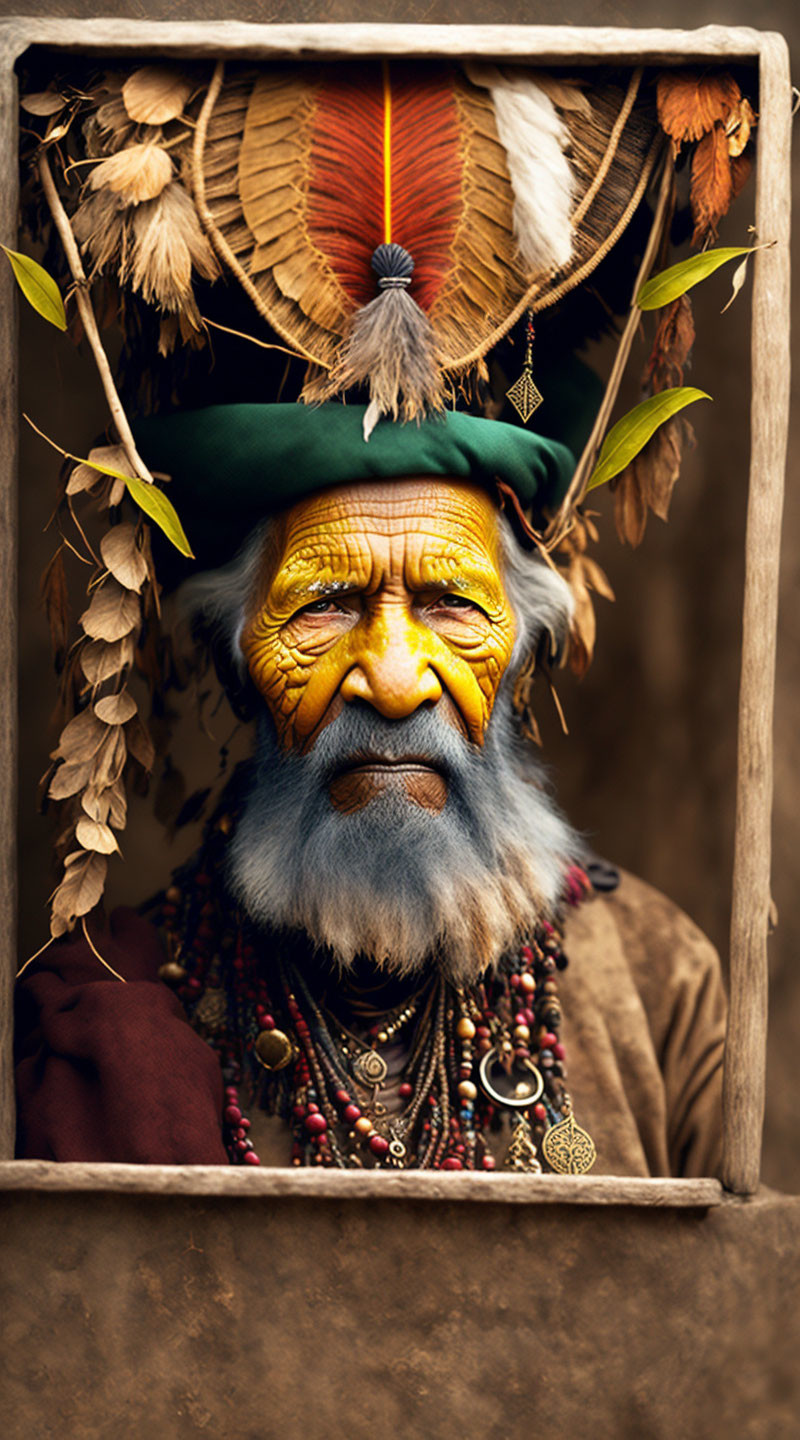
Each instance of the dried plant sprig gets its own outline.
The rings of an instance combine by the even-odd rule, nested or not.
[[[143,624],[151,581],[146,555],[149,540],[144,523],[121,520],[107,531],[100,544],[101,568],[94,570],[87,586],[88,605],[78,621],[83,634],[73,652],[71,662],[84,676],[76,691],[80,707],[64,726],[51,757],[56,763],[48,782],[48,799],[66,803],[66,824],[58,843],[63,857],[63,875],[51,899],[51,933],[54,938],[69,931],[99,903],[105,887],[108,856],[120,851],[116,832],[122,832],[128,819],[124,775],[129,760],[136,760],[148,773],[152,768],[155,751],[128,685]],[[100,479],[106,488],[115,483],[111,477]]]

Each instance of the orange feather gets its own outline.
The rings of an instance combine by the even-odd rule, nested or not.
[[[390,117],[388,126],[383,66],[378,63],[338,68],[327,75],[317,89],[310,139],[307,223],[310,237],[326,258],[345,292],[360,307],[376,296],[375,277],[370,268],[371,253],[386,239],[386,224],[389,219],[391,238],[410,252],[416,265],[410,294],[425,311],[438,296],[451,266],[451,249],[464,206],[462,149],[459,113],[450,73],[437,66],[387,65]],[[386,178],[391,186],[387,197],[384,187]]]

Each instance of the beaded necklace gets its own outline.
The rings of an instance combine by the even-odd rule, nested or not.
[[[464,987],[433,974],[417,993],[385,1013],[371,1006],[374,1023],[363,1040],[315,995],[290,938],[282,944],[254,931],[233,904],[223,887],[224,851],[234,826],[225,810],[210,820],[200,851],[175,873],[171,886],[148,907],[165,934],[170,957],[159,972],[185,1005],[189,1020],[219,1055],[225,1085],[224,1138],[231,1164],[259,1165],[245,1108],[257,1106],[288,1121],[292,1130],[292,1165],[492,1171],[496,1163],[487,1141],[508,1114],[512,1133],[502,1168],[526,1172],[584,1173],[595,1161],[594,1143],[575,1122],[567,1086],[557,976],[568,964],[557,927],[539,921],[516,955],[504,958],[493,975]],[[380,1050],[404,1033],[407,1049],[392,1105],[385,1104],[388,1066]],[[577,905],[591,889],[588,879],[577,866],[566,877],[565,904]]]

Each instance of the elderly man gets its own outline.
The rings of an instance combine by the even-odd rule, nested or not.
[[[563,580],[521,542],[498,502],[502,492],[539,511],[564,490],[573,462],[564,447],[510,426],[455,413],[402,427],[384,421],[364,444],[361,406],[234,406],[145,423],[138,434],[150,462],[171,472],[204,540],[200,555],[212,569],[188,582],[185,601],[212,631],[229,685],[255,716],[254,759],[224,793],[197,856],[175,876],[156,914],[163,936],[133,912],[116,912],[107,928],[61,942],[25,980],[20,1001],[20,1154],[47,1158],[255,1164],[585,1172],[639,1175],[713,1174],[717,1161],[724,1000],[716,955],[688,919],[640,881],[593,872],[582,842],[554,807],[538,766],[514,729],[513,689],[520,663],[540,646],[555,654],[568,631],[572,600]],[[93,949],[128,983],[122,985],[97,965]]]

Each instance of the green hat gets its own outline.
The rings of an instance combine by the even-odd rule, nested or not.
[[[565,445],[509,424],[448,411],[414,424],[381,420],[366,443],[363,437],[364,406],[333,402],[314,407],[294,403],[223,405],[140,420],[133,428],[137,447],[150,468],[172,476],[167,492],[178,510],[199,564],[205,568],[225,562],[263,517],[316,491],[345,483],[426,475],[471,480],[494,491],[497,479],[511,487],[524,508],[553,508],[564,495],[575,468],[575,458]]]

